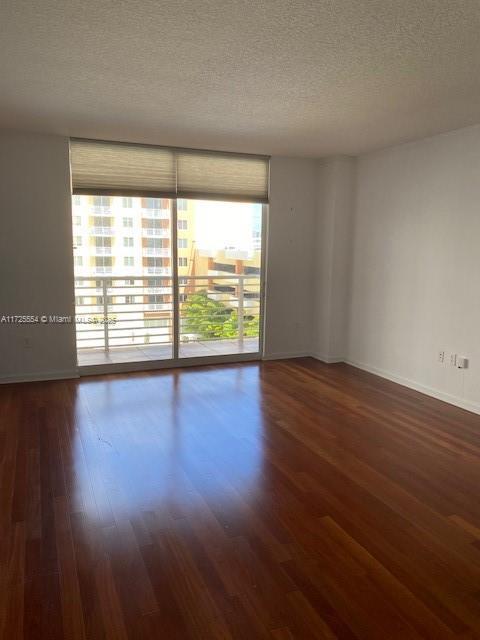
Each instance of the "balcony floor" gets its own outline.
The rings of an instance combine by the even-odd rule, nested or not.
[[[108,353],[101,349],[94,348],[88,349],[78,350],[78,366],[102,365],[116,363],[164,360],[172,358],[172,344],[163,345],[134,345],[126,347],[111,347]],[[181,343],[180,348],[180,357],[185,358],[240,354],[245,353],[256,353],[259,349],[259,343],[258,338],[244,338],[243,347],[239,346],[238,339],[227,339],[215,341],[204,341]]]

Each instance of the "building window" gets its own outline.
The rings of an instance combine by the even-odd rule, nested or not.
[[[82,246],[82,236],[75,236],[74,239],[74,246],[77,247]]]
[[[164,238],[148,238],[146,241],[145,247],[150,248],[168,248],[169,244],[169,240]]]
[[[165,302],[165,298],[163,295],[159,294],[148,295],[148,303],[151,304],[162,304]]]
[[[81,306],[84,305],[84,297],[80,296],[76,296],[78,297],[75,297],[75,303],[77,306]]]
[[[81,216],[77,215],[76,214],[73,218],[74,225],[79,226],[81,225],[82,221]]]
[[[181,267],[187,267],[188,265],[188,259],[185,257],[179,257],[178,260],[178,266]]]
[[[95,237],[95,246],[98,247],[111,247],[112,245],[112,238],[110,237],[98,236],[100,237]]]
[[[135,296],[131,295],[127,295],[126,297],[125,295],[125,303],[128,304],[135,304],[136,299]]]
[[[74,266],[83,266],[83,257],[81,256],[74,256]]]
[[[128,286],[134,286],[135,284],[135,280],[133,279],[126,279],[124,282],[125,285]]]
[[[178,229],[181,230],[187,230],[188,226],[188,221],[184,219],[179,219],[178,222]]]
[[[110,205],[110,197],[108,196],[93,196],[92,201],[93,206],[104,207],[109,207]]]
[[[187,298],[187,294],[179,294],[179,302],[182,303],[186,302]]]
[[[177,198],[177,210],[180,211],[187,211],[188,208],[188,204],[186,199],[179,198],[178,200]]]
[[[133,247],[134,243],[134,238],[132,237],[124,237],[123,240],[123,246],[126,247]]]
[[[123,217],[123,226],[126,227],[133,227],[133,218],[131,217]]]
[[[108,216],[94,216],[94,226],[99,227],[111,227],[112,225],[112,218]]]
[[[112,267],[113,263],[113,258],[111,257],[99,256],[101,257],[95,257],[95,266],[98,267]]]
[[[152,209],[160,209],[160,199],[156,198],[143,198],[142,200],[142,204],[143,208]]]
[[[123,197],[122,200],[122,204],[123,208],[127,208],[131,209],[133,205],[133,201],[131,197]]]
[[[124,258],[124,266],[131,267],[129,266],[134,266],[134,257],[127,256],[125,257]]]
[[[186,278],[179,278],[179,280],[178,281],[180,286],[184,286],[187,285],[188,279]]]
[[[79,195],[74,195],[73,198],[73,202],[75,206],[80,206],[81,204],[81,196]]]
[[[188,240],[185,238],[179,238],[178,241],[178,248],[181,249],[186,249],[188,246]]]

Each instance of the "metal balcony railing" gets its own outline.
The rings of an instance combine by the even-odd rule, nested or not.
[[[77,350],[98,349],[106,351],[115,347],[136,347],[148,345],[168,345],[173,343],[175,286],[171,274],[156,276],[154,285],[145,273],[132,276],[84,276],[75,278],[75,297],[80,303],[76,304]],[[260,279],[258,275],[223,275],[182,276],[178,282],[179,306],[179,344],[197,342],[236,341],[240,350],[243,346],[244,339],[258,337],[260,316]]]
[[[157,247],[144,247],[143,250],[143,256],[151,256],[166,257],[170,257],[170,250],[171,249],[162,247],[163,248]]]

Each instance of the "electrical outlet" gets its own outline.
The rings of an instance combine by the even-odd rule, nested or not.
[[[456,364],[457,368],[464,369],[468,368],[469,362],[468,358],[464,357],[458,356],[456,362]]]
[[[457,363],[457,354],[453,353],[451,353],[450,356],[450,365],[455,367]]]
[[[444,350],[440,350],[438,353],[438,362],[440,363],[444,363],[445,359],[445,352]]]

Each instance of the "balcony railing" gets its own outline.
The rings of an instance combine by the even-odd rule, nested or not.
[[[165,228],[153,227],[142,227],[142,234],[148,236],[162,237],[169,238],[170,236],[170,230]]]
[[[170,219],[170,210],[166,209],[142,208],[142,217],[146,218],[155,219]]]
[[[143,256],[147,256],[170,257],[170,250],[169,248],[159,247],[144,247],[143,250]]]
[[[100,349],[106,352],[115,347],[136,347],[148,345],[169,345],[173,344],[174,308],[173,297],[174,293],[173,280],[170,274],[155,278],[158,285],[154,287],[144,273],[130,276],[111,276],[107,277],[87,276],[75,278],[75,297],[82,302],[76,305],[77,350]],[[256,275],[231,275],[182,276],[179,280],[179,332],[180,356],[182,351],[182,344],[236,341],[238,348],[242,350],[244,340],[258,338],[260,313],[260,278]]]
[[[95,226],[90,228],[90,235],[97,236],[114,236],[115,234],[115,229],[114,227],[106,226]]]

